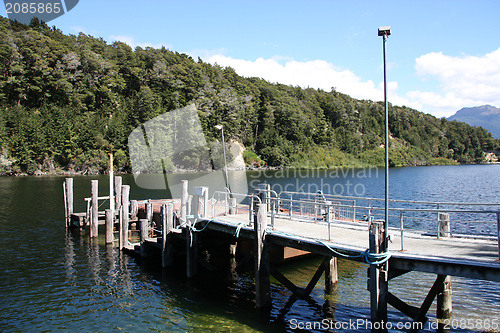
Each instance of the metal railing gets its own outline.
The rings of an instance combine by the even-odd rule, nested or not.
[[[282,192],[278,194],[268,188],[260,187],[251,194],[230,193],[226,191],[215,192],[212,197],[212,217],[215,217],[217,211],[221,211],[225,214],[240,214],[248,211],[249,226],[253,223],[254,207],[255,203],[266,203],[268,207],[268,216],[270,216],[270,225],[273,229],[275,225],[275,218],[286,218],[311,223],[327,224],[328,230],[328,239],[331,240],[332,226],[363,225],[367,226],[372,219],[384,219],[384,199],[365,197],[352,197],[333,195],[326,195],[322,193],[288,192]],[[464,237],[496,240],[498,244],[498,255],[500,259],[500,210],[490,209],[494,207],[500,207],[500,203],[467,203],[396,200],[388,200],[393,207],[389,207],[389,230],[399,233],[401,241],[400,250],[405,250],[405,236],[412,234],[424,235],[437,238],[448,237]]]

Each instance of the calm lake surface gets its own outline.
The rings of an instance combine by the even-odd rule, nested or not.
[[[366,265],[339,259],[339,284],[336,293],[325,297],[322,280],[314,289],[311,300],[290,302],[291,293],[274,282],[272,288],[273,307],[270,315],[261,315],[254,307],[253,280],[252,274],[219,272],[187,282],[184,270],[163,271],[157,261],[140,261],[105,245],[102,238],[92,243],[86,233],[65,233],[62,185],[64,177],[0,177],[0,331],[5,332],[46,332],[61,331],[116,332],[186,332],[293,332],[300,322],[321,322],[324,318],[342,322],[369,318],[369,295],[366,289]],[[390,170],[390,198],[431,201],[500,203],[500,165],[477,165],[473,166],[412,167]],[[276,190],[317,190],[317,186],[329,193],[384,198],[384,169],[340,169],[327,171],[299,170],[258,171],[231,173],[230,178],[246,180],[250,189],[260,182],[268,182]],[[498,320],[500,316],[500,283],[458,278],[453,277],[453,318],[457,320]],[[389,290],[411,304],[420,306],[435,279],[434,275],[414,272],[391,281]],[[319,258],[311,257],[282,265],[279,269],[296,284],[306,286],[321,261]],[[74,176],[75,211],[85,211],[84,197],[90,196],[90,179],[100,179],[100,195],[106,195],[108,178],[104,176]],[[144,189],[137,186],[132,175],[123,175],[123,184],[131,184],[131,199],[164,198],[165,191]],[[391,322],[403,322],[407,319],[389,306]],[[327,329],[308,329],[307,331],[325,332]],[[428,315],[435,318],[434,305]],[[178,177],[197,178],[193,175],[185,174]],[[457,330],[462,332],[488,330]],[[350,329],[329,331],[355,331]]]

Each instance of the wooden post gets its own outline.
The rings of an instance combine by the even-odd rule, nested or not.
[[[256,304],[257,308],[268,308],[271,306],[270,283],[270,278],[269,255],[265,245],[265,230],[267,226],[267,204],[262,203],[257,205],[257,211],[256,220],[254,224],[255,242],[255,272]]]
[[[138,210],[138,204],[137,200],[130,200],[130,215],[131,215],[130,219],[133,220],[137,220]]]
[[[148,255],[145,242],[149,235],[149,221],[146,219],[140,219],[140,253],[141,257],[145,257]]]
[[[162,232],[162,267],[171,267],[173,264],[173,243],[171,237],[171,233],[174,228],[173,213],[173,203],[169,203],[167,204],[163,204],[161,208]]]
[[[180,223],[185,223],[187,222],[186,217],[188,214],[187,209],[188,195],[189,197],[188,188],[188,181],[186,180],[182,180],[182,187],[181,206],[181,218],[182,222]]]
[[[114,179],[115,202],[115,210],[120,211],[121,207],[122,193],[122,177],[120,176],[115,176]]]
[[[438,238],[445,237],[450,237],[451,235],[450,230],[451,232],[450,219],[450,214],[448,213],[440,213],[442,212],[438,213],[438,225],[439,223],[438,230],[439,230],[438,234]]]
[[[113,232],[113,211],[110,209],[106,209],[105,212],[105,240],[106,244],[112,244],[114,239]]]
[[[336,257],[329,257],[331,258],[326,258],[328,259],[326,263],[325,272],[325,291],[328,295],[329,294],[333,293],[336,289],[338,281],[338,262]]]
[[[128,245],[128,241],[129,237],[128,238],[129,218],[129,197],[130,185],[122,185],[121,190],[121,214],[120,233],[122,241],[120,245],[122,249]]]
[[[437,296],[437,309],[438,332],[449,332],[449,329],[452,317],[452,293],[451,276],[446,276],[446,277]]]
[[[145,209],[146,219],[147,219],[149,223],[151,223],[153,219],[153,206],[151,202],[147,202],[146,204],[145,202]]]
[[[237,213],[237,202],[236,198],[230,198],[230,205],[229,214],[232,215],[236,215]]]
[[[186,243],[186,258],[187,278],[191,278],[197,275],[198,271],[198,265],[197,267],[198,257],[198,250],[197,237],[196,233],[191,231],[191,226],[189,225],[184,228]]]
[[[91,180],[91,193],[92,203],[91,214],[90,233],[90,237],[93,238],[98,236],[98,180]]]
[[[65,183],[65,197],[66,217],[66,225],[69,226],[71,221],[71,216],[73,213],[73,178],[66,178]]]
[[[387,327],[386,325],[388,317],[387,312],[388,276],[388,266],[387,262],[385,264],[377,265],[371,264],[369,268],[369,278],[368,285],[370,293],[372,332],[387,332]],[[382,221],[372,221],[370,225],[369,244],[371,253],[379,254],[382,246],[384,231],[383,233],[384,225]]]

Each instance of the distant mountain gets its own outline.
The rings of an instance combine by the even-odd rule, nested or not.
[[[490,131],[495,138],[500,138],[500,109],[490,105],[485,105],[477,107],[469,107],[463,108],[447,119],[451,121],[454,120],[461,121],[473,126],[482,127]]]

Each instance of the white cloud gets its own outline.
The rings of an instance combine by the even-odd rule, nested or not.
[[[168,45],[166,45],[159,43],[151,43],[147,42],[139,43],[135,41],[134,37],[125,35],[112,35],[111,34],[110,39],[114,41],[120,41],[127,44],[128,45],[133,49],[137,48],[135,47],[140,47],[144,48],[146,47],[150,47],[158,49],[163,47],[164,46],[165,48],[172,49],[172,47]]]
[[[377,87],[372,80],[364,81],[349,70],[344,70],[336,68],[333,64],[323,60],[316,60],[300,62],[288,58],[278,57],[269,59],[259,58],[253,61],[231,58],[220,54],[211,56],[208,60],[209,63],[232,67],[240,75],[248,77],[259,77],[274,83],[279,83],[296,86],[318,88],[328,91],[333,87],[337,91],[348,94],[353,97],[362,99],[383,100],[383,89],[379,86]],[[391,82],[388,86],[389,89],[397,89],[397,82]]]
[[[477,106],[487,104],[498,106],[500,102],[500,48],[483,56],[468,56],[454,57],[434,52],[423,55],[416,59],[415,69],[417,74],[427,80],[431,77],[439,81],[441,90],[436,92],[414,91],[409,92],[407,96],[413,103],[421,105],[421,109],[438,116],[449,116],[464,106]]]

